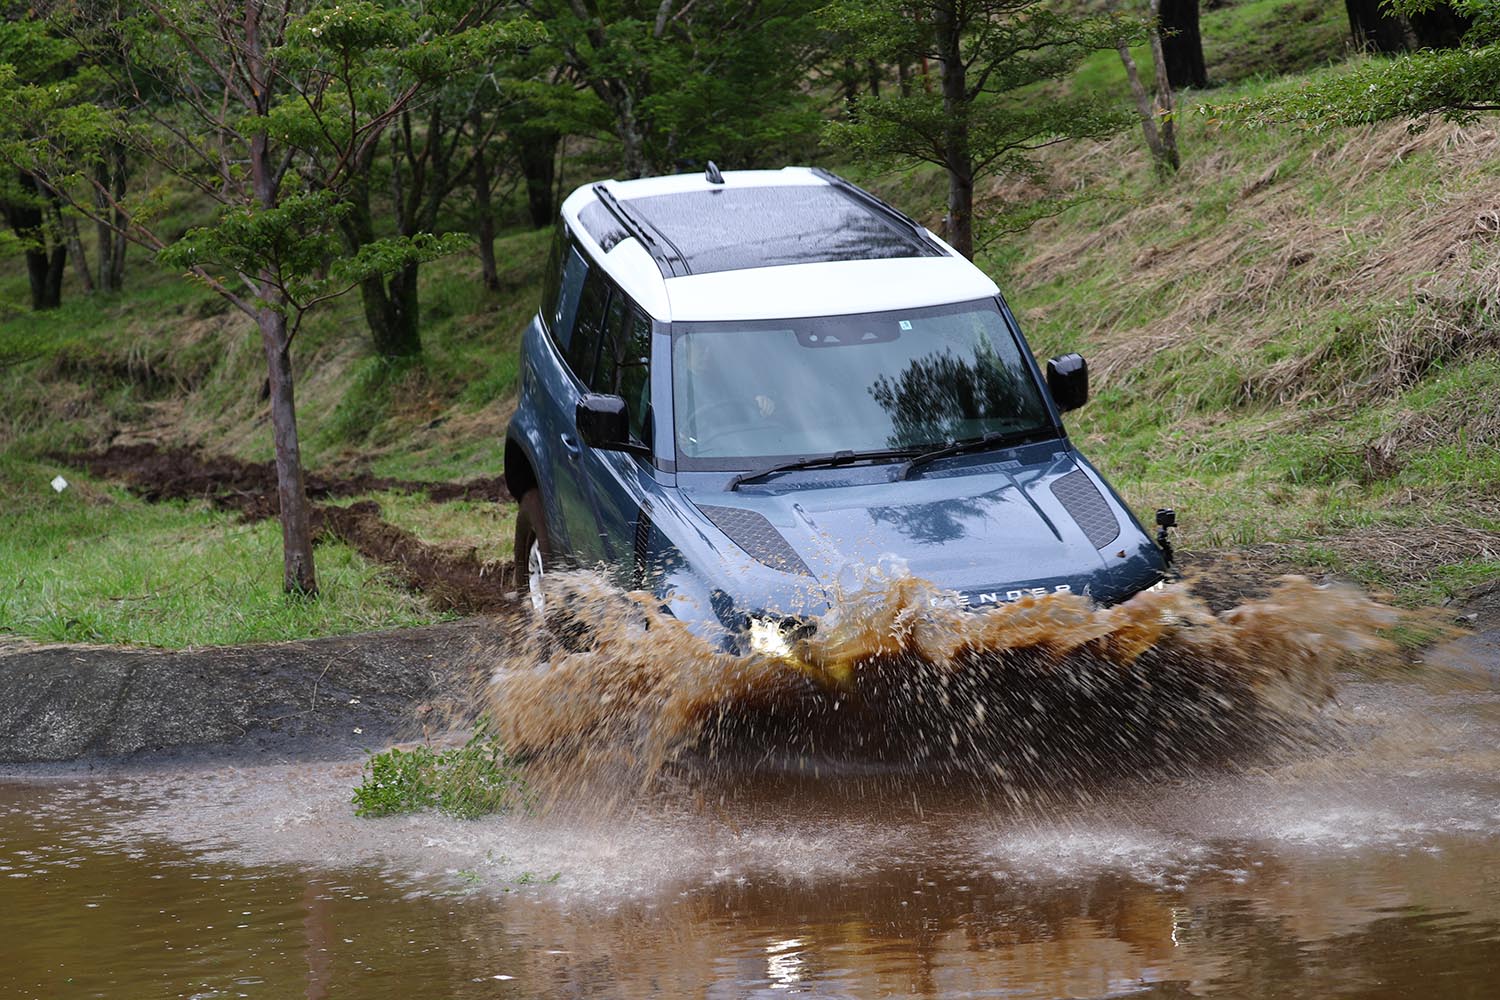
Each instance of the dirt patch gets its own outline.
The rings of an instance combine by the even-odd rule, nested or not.
[[[206,455],[195,449],[144,444],[117,445],[99,453],[59,456],[64,461],[85,468],[95,475],[123,482],[139,495],[151,501],[174,499],[205,499],[255,520],[278,514],[275,468],[271,462],[253,463],[231,457]],[[458,483],[413,481],[362,474],[335,478],[309,471],[304,478],[308,497],[313,500],[337,499],[379,492],[425,493],[434,502],[469,500],[508,502],[512,499],[501,476],[481,478]]]
[[[346,543],[371,560],[387,567],[412,589],[422,593],[436,609],[466,612],[496,612],[515,603],[512,565],[481,562],[472,552],[456,554],[426,543],[382,518],[379,506],[371,501],[361,501],[343,508],[324,504],[314,508],[314,529]]]
[[[162,754],[284,759],[337,759],[388,746],[392,741],[440,734],[466,712],[473,678],[489,676],[498,649],[514,642],[513,624],[498,620],[476,619],[424,628],[286,643],[170,652],[95,647],[53,646],[0,652],[0,764],[56,762],[98,758],[157,758]]]
[[[457,553],[429,544],[383,519],[379,506],[370,500],[342,507],[324,503],[312,506],[314,534],[344,542],[372,561],[389,568],[405,585],[427,597],[436,609],[473,613],[499,612],[514,602],[511,566],[481,561],[473,552]],[[167,500],[204,500],[251,521],[274,517],[280,512],[273,463],[250,463],[232,457],[206,455],[194,449],[143,444],[117,445],[101,453],[60,457],[100,477],[122,482],[133,492],[151,502]],[[365,474],[336,478],[308,472],[305,485],[310,500],[328,500],[386,491],[424,493],[434,502],[469,500],[507,502],[511,499],[502,477],[482,478],[459,483],[409,481]]]

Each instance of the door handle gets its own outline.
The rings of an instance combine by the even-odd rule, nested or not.
[[[576,459],[581,453],[582,447],[579,441],[569,434],[563,433],[560,437],[561,444],[568,453],[570,457]]]

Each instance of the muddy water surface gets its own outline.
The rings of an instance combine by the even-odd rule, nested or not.
[[[1492,648],[1479,643],[1456,668],[1332,677],[1339,698],[1296,736],[1234,759],[1084,782],[1063,774],[1045,797],[1031,784],[940,782],[880,768],[750,775],[669,762],[650,785],[622,788],[602,775],[541,813],[464,822],[431,815],[361,821],[348,804],[359,764],[236,768],[0,784],[0,997],[671,997],[818,996],[1488,998],[1500,995],[1500,701]]]

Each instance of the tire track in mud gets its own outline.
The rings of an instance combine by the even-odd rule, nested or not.
[[[312,527],[316,539],[330,538],[348,544],[364,557],[390,570],[405,586],[425,596],[437,610],[489,614],[513,608],[515,601],[512,566],[483,562],[473,551],[463,552],[432,545],[384,519],[378,503],[366,500],[346,506],[315,502],[312,506]],[[274,464],[254,463],[223,455],[208,455],[195,448],[137,444],[113,446],[100,452],[54,456],[95,476],[119,482],[146,501],[204,500],[249,522],[277,517],[279,511]],[[309,472],[305,475],[308,498],[313,501],[341,499],[376,492],[424,493],[433,502],[473,501],[512,502],[502,477],[479,478],[459,483],[415,481],[361,474],[338,477]]]

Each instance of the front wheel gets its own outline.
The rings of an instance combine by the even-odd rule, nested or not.
[[[544,576],[551,563],[552,554],[539,491],[535,488],[526,492],[520,499],[515,531],[514,556],[514,570],[518,588],[528,595],[532,609],[539,618],[546,614],[543,584]]]

